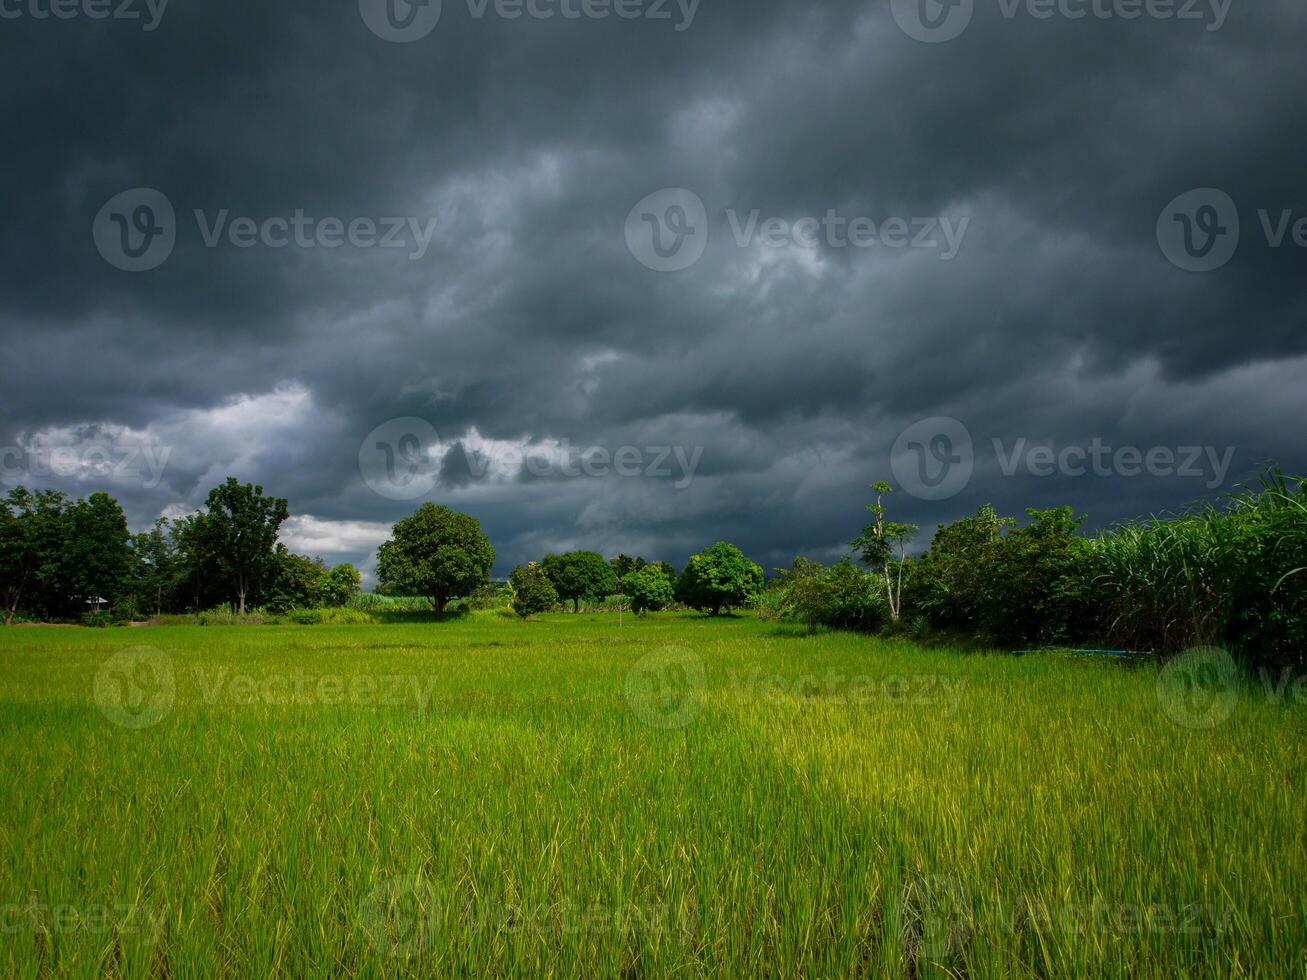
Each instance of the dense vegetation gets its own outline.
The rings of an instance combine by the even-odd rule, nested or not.
[[[890,519],[892,487],[875,483],[870,521],[849,546],[866,570],[846,559],[827,568],[801,557],[766,583],[762,569],[725,541],[694,554],[680,574],[668,564],[625,555],[609,560],[592,550],[545,555],[538,563],[515,569],[505,589],[489,585],[495,552],[476,519],[428,502],[398,524],[378,555],[379,593],[397,599],[412,595],[439,614],[451,608],[510,607],[526,617],[568,604],[574,613],[616,603],[637,613],[671,608],[696,609],[711,615],[756,605],[764,617],[796,620],[812,627],[965,639],[1006,647],[1109,646],[1164,656],[1202,645],[1226,645],[1252,666],[1307,666],[1307,494],[1303,482],[1271,471],[1259,485],[1185,513],[1140,520],[1089,537],[1079,531],[1084,519],[1067,507],[1028,511],[1024,521],[998,514],[992,506],[938,529],[922,554],[909,554],[917,527]],[[288,502],[231,479],[211,492],[202,511],[132,536],[118,504],[103,493],[73,502],[57,492],[15,489],[0,504],[0,581],[6,618],[74,619],[102,599],[117,616],[206,611],[225,604],[239,617],[248,607],[274,614],[347,605],[368,613],[382,601],[357,597],[360,575],[349,565],[328,569],[320,560],[292,554],[276,541]]]
[[[1159,708],[1155,672],[1043,653],[1016,659],[733,617],[662,616],[546,615],[520,625],[511,614],[475,613],[434,625],[428,621],[402,625],[133,630],[0,630],[1,904],[0,977],[749,977],[1300,977],[1307,966],[1307,767],[1303,767],[1304,706],[1248,692],[1217,731],[1175,726]],[[119,698],[149,680],[139,705]]]

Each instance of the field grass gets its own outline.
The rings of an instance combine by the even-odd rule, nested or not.
[[[748,618],[553,616],[525,624],[482,613],[444,624],[291,627],[11,628],[0,634],[0,976],[839,976],[1102,977],[1305,976],[1307,965],[1307,708],[1289,691],[1244,687],[1206,729],[1183,722],[1205,707],[1157,684],[1157,669],[1058,656],[965,655],[838,634],[814,635]]]

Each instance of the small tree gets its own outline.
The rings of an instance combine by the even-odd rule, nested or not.
[[[509,581],[513,594],[511,605],[514,612],[524,620],[535,614],[546,612],[557,604],[558,596],[550,580],[539,563],[532,562],[525,566],[519,566],[511,573]]]
[[[883,576],[887,604],[892,621],[897,623],[900,619],[904,569],[906,562],[906,546],[918,529],[918,525],[887,521],[882,497],[893,492],[888,482],[880,481],[870,486],[876,495],[874,503],[866,507],[873,516],[872,521],[850,545],[860,552],[861,560],[873,570]],[[897,562],[893,557],[896,550],[898,554]]]
[[[721,541],[693,556],[678,580],[675,593],[677,599],[684,604],[716,616],[724,609],[744,604],[753,599],[762,588],[764,577],[760,566],[746,558],[738,548],[726,542]]]
[[[617,591],[617,580],[612,567],[601,555],[592,551],[576,551],[561,555],[547,555],[543,561],[542,570],[549,578],[560,600],[573,602],[573,613],[579,612],[579,604],[583,601],[590,603],[598,602]]]
[[[343,563],[333,567],[323,580],[320,600],[325,607],[345,607],[361,589],[361,574],[351,563]]]
[[[629,597],[632,611],[638,615],[648,611],[658,611],[663,609],[674,600],[674,585],[662,569],[654,565],[648,565],[638,570],[630,572],[622,581],[622,593]]]
[[[428,596],[437,614],[442,615],[449,601],[469,595],[487,580],[494,563],[495,552],[477,520],[433,503],[425,503],[412,515],[395,524],[391,538],[380,547],[378,557],[378,580],[392,594],[404,593]]]

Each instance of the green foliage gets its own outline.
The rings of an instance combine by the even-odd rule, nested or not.
[[[327,607],[345,607],[361,589],[361,574],[352,564],[342,563],[331,568],[322,581],[320,603]]]
[[[467,596],[488,580],[494,562],[495,552],[478,521],[470,516],[427,502],[412,515],[398,522],[394,527],[391,539],[380,547],[378,562],[378,578],[382,585],[402,592],[427,596],[438,614],[443,614],[450,600]]]
[[[1224,507],[1206,505],[1193,514],[1128,523],[1094,539],[1091,555],[1095,593],[1102,605],[1104,625],[1118,642],[1171,653],[1201,644],[1222,643],[1238,651],[1251,665],[1307,667],[1307,558],[1307,489],[1302,481],[1271,470],[1259,483],[1232,496]]]
[[[268,585],[263,595],[263,604],[267,610],[276,613],[283,613],[291,609],[316,607],[321,600],[328,573],[324,562],[319,558],[311,558],[290,552],[284,545],[278,544],[275,550]]]
[[[795,559],[791,569],[779,570],[780,580],[768,591],[775,597],[768,603],[781,617],[803,622],[812,630],[822,628],[867,632],[874,632],[882,628],[889,618],[886,600],[876,577],[860,569],[849,559],[844,559],[825,569],[817,562],[800,557]]]
[[[610,561],[616,583],[619,588],[627,575],[644,567],[648,564],[644,558],[636,556],[636,557],[621,554]]]
[[[573,612],[579,612],[581,602],[596,603],[615,592],[618,584],[612,567],[601,555],[592,551],[576,551],[561,555],[546,555],[541,568],[552,584],[560,600],[573,603]]]
[[[280,526],[290,516],[286,499],[264,496],[263,486],[242,484],[230,476],[223,484],[210,491],[206,500],[206,513],[200,526],[206,551],[233,590],[239,613],[245,613],[248,596],[275,573],[277,536]]]
[[[351,598],[348,607],[358,611],[369,612],[418,613],[431,611],[431,603],[428,598],[420,596],[390,596],[372,592],[360,592]]]
[[[762,589],[764,577],[760,566],[746,558],[738,548],[724,541],[719,542],[693,556],[679,577],[675,591],[675,599],[687,606],[717,616],[723,609],[746,605],[753,600]]]
[[[974,515],[938,529],[929,551],[911,566],[906,602],[915,613],[927,615],[938,629],[968,631],[989,642],[1012,645],[1068,643],[1079,638],[1092,626],[1089,590],[1088,543],[1076,533],[1084,518],[1075,516],[1069,507],[1028,511],[1029,523],[1020,527],[1014,519],[1000,517],[988,503]]]
[[[629,573],[622,581],[622,593],[630,599],[630,608],[637,615],[650,611],[661,611],[674,601],[674,583],[667,575],[664,569],[654,565],[647,565]]]
[[[512,590],[511,608],[520,618],[527,619],[532,615],[549,611],[558,603],[559,598],[554,586],[540,564],[532,562],[524,566],[517,566],[510,575],[509,584]]]
[[[859,553],[862,561],[882,578],[887,607],[892,620],[897,622],[901,614],[907,544],[917,532],[919,525],[888,521],[883,498],[892,492],[891,486],[882,480],[871,485],[876,499],[866,508],[872,515],[873,519],[850,544]]]
[[[159,615],[164,611],[166,605],[171,607],[174,594],[183,571],[166,518],[159,518],[151,530],[133,535],[130,541],[131,557],[131,589],[135,607]]]

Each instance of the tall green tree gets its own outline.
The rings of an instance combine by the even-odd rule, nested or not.
[[[269,576],[275,568],[275,549],[280,526],[289,516],[287,500],[265,496],[262,485],[241,484],[234,478],[228,478],[226,482],[210,491],[207,498],[203,533],[213,559],[233,591],[241,614],[245,612],[247,599]]]
[[[19,608],[29,608],[49,618],[67,611],[66,555],[69,536],[68,498],[63,493],[52,490],[31,491],[18,486],[6,495],[0,519],[0,585],[3,589],[6,622],[11,624]]]
[[[575,551],[561,555],[549,555],[544,558],[542,566],[560,599],[572,602],[574,613],[579,612],[579,606],[582,601],[589,603],[599,602],[617,590],[617,580],[612,567],[601,555],[592,551]]]
[[[129,594],[132,562],[128,524],[121,506],[108,494],[97,492],[69,507],[69,535],[64,549],[63,562],[65,570],[64,586],[78,611],[87,602],[104,598],[112,607]]]
[[[170,607],[180,572],[174,537],[170,533],[169,522],[163,517],[157,519],[151,530],[134,534],[130,542],[133,561],[133,590],[137,607],[141,610],[153,609],[155,615],[161,614],[167,601]]]
[[[275,549],[273,567],[263,594],[263,604],[273,612],[282,613],[294,608],[314,608],[319,605],[323,589],[328,573],[325,563],[319,558],[312,558],[294,553],[279,543]]]
[[[861,533],[850,545],[860,553],[861,560],[883,578],[888,608],[892,620],[897,623],[901,617],[903,580],[906,563],[906,546],[920,527],[914,524],[887,521],[883,498],[894,491],[886,481],[880,481],[871,485],[875,495],[874,502],[866,507],[874,519],[864,527]]]
[[[450,600],[467,596],[488,580],[495,558],[495,552],[477,519],[429,502],[422,505],[413,515],[395,523],[391,538],[380,547],[378,555],[378,580],[391,594],[404,593],[428,597],[437,613],[442,615]]]

